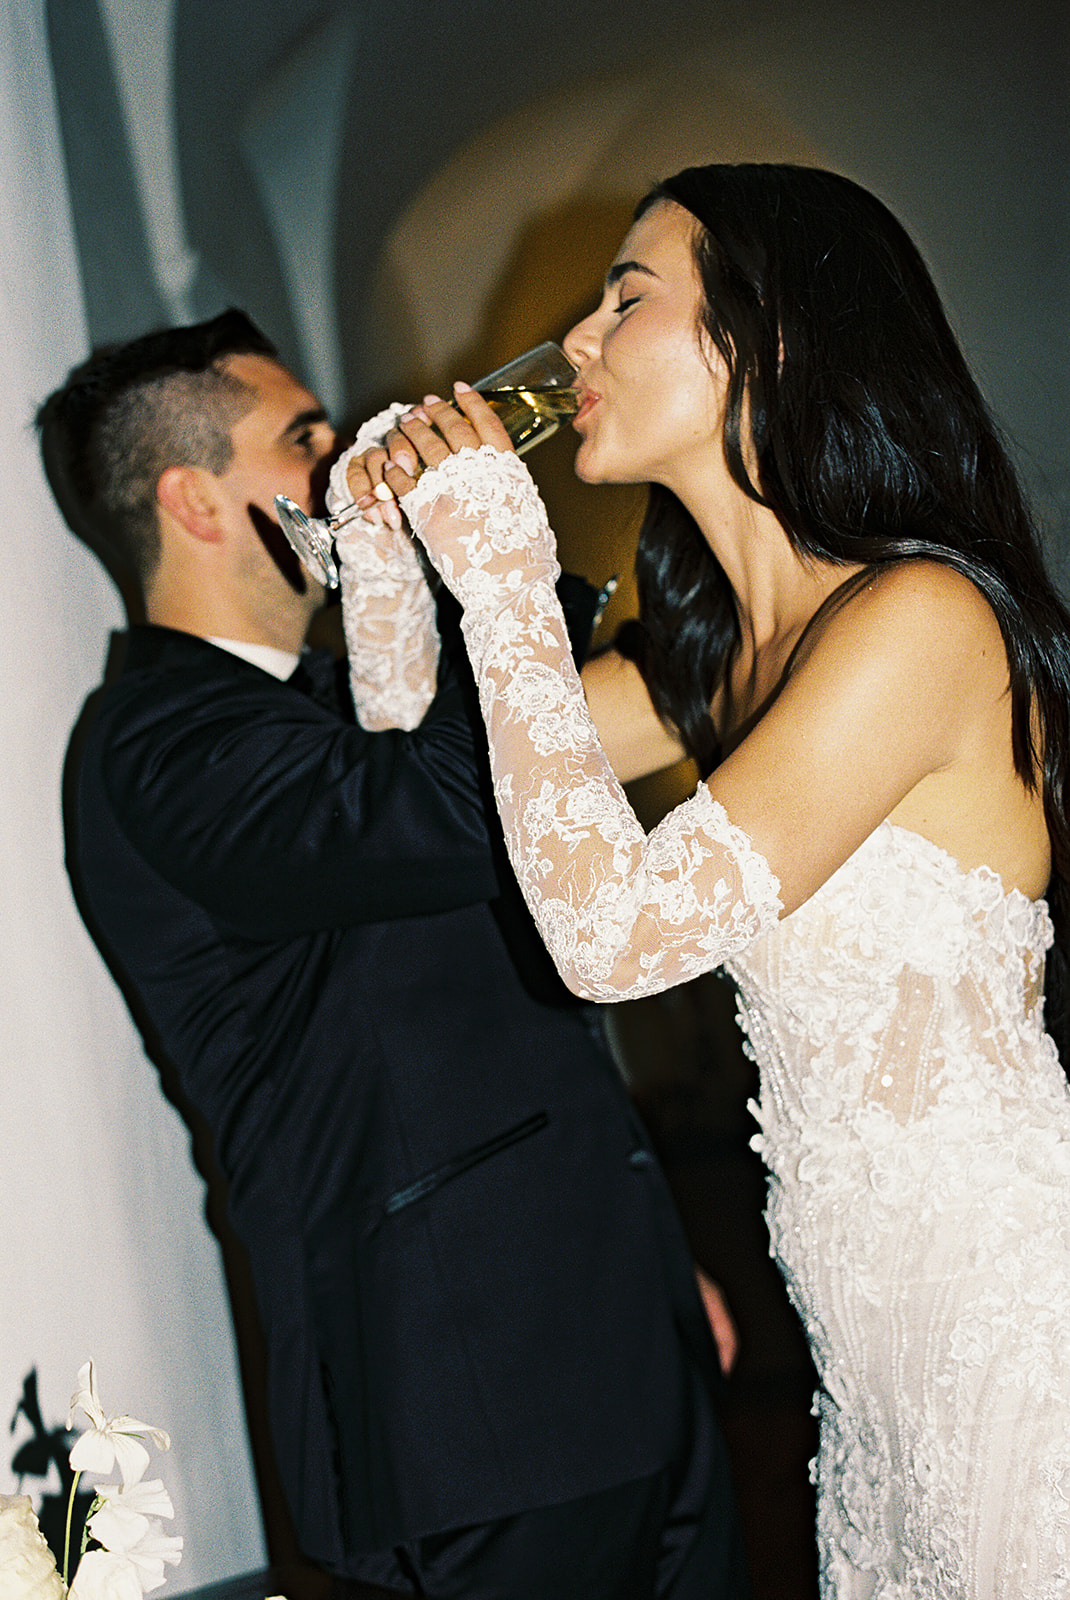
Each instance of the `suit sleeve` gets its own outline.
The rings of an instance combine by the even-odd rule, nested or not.
[[[131,692],[109,719],[101,761],[107,796],[130,842],[161,876],[234,932],[255,939],[283,938],[320,929],[434,913],[496,897],[498,889],[480,792],[473,732],[459,684],[447,665],[441,687],[421,726],[412,731],[368,732],[323,710],[290,686],[250,675],[224,686],[211,675],[170,683],[158,674]]]

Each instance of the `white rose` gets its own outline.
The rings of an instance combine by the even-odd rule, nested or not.
[[[66,1589],[56,1568],[55,1560],[39,1528],[29,1496],[20,1495],[8,1496],[0,1495],[0,1600],[64,1600]]]

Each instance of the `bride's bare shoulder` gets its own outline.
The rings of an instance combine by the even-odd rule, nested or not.
[[[928,657],[997,652],[1002,662],[1004,653],[998,622],[987,599],[972,580],[943,562],[921,558],[891,563],[859,573],[836,590],[815,620],[807,642],[810,652],[836,646],[867,653],[885,648]]]

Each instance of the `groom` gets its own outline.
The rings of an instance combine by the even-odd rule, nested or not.
[[[739,1596],[744,1588],[726,1468],[709,1398],[717,1367],[685,1246],[659,1169],[590,1015],[565,997],[520,916],[485,813],[485,775],[471,727],[467,681],[446,647],[436,700],[414,732],[364,732],[337,690],[332,664],[302,655],[307,627],[325,597],[282,541],[270,510],[280,490],[310,508],[336,442],[321,408],[244,316],[231,311],[205,324],[153,334],[93,357],[42,405],[39,418],[48,473],[75,529],[118,550],[137,573],[148,623],[128,633],[121,675],[100,693],[76,763],[69,866],[88,923],[112,969],[213,1131],[235,1228],[250,1258],[269,1354],[269,1403],[278,1464],[304,1551],[331,1572],[419,1594],[570,1600]]]

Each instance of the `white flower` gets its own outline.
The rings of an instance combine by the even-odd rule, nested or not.
[[[70,1593],[69,1600],[140,1600],[144,1591],[134,1562],[127,1556],[101,1550],[86,1552],[82,1557]]]
[[[125,1552],[126,1558],[132,1562],[139,1578],[141,1590],[147,1593],[165,1582],[164,1564],[176,1565],[180,1562],[183,1545],[183,1538],[165,1533],[158,1519],[150,1519],[144,1534],[137,1544]]]
[[[146,1434],[161,1450],[170,1448],[168,1434],[126,1415],[106,1418],[97,1395],[92,1361],[79,1370],[79,1387],[72,1397],[68,1427],[77,1408],[83,1410],[91,1423],[90,1431],[77,1440],[69,1459],[76,1472],[109,1470],[117,1461],[124,1482],[100,1487],[87,1522],[87,1534],[103,1547],[83,1553],[69,1595],[39,1528],[28,1496],[0,1496],[0,1600],[136,1600],[165,1581],[164,1565],[179,1563],[184,1540],[164,1533],[160,1518],[174,1516],[171,1500],[161,1480],[141,1481],[150,1456],[139,1439]]]
[[[103,1504],[88,1517],[88,1531],[105,1549],[84,1555],[71,1590],[71,1600],[96,1600],[97,1595],[124,1599],[127,1594],[140,1600],[141,1594],[160,1586],[165,1581],[164,1564],[178,1564],[183,1546],[182,1538],[165,1534],[159,1517],[173,1517],[173,1506],[161,1480],[153,1480],[124,1488],[106,1484],[97,1493]],[[109,1561],[96,1559],[106,1554]]]
[[[110,1484],[97,1489],[97,1500],[103,1503],[87,1518],[90,1534],[106,1549],[114,1553],[130,1553],[136,1550],[148,1532],[151,1519],[172,1518],[174,1514],[172,1502],[161,1480],[139,1482],[128,1488]]]
[[[113,1484],[101,1486],[96,1493],[100,1503],[88,1520],[88,1530],[109,1554],[128,1563],[139,1585],[139,1593],[156,1588],[165,1581],[164,1565],[179,1563],[183,1546],[182,1538],[164,1533],[160,1517],[173,1518],[173,1504],[161,1480],[150,1480],[123,1487]]]
[[[4,1600],[63,1600],[65,1590],[53,1556],[41,1532],[29,1497],[24,1495],[0,1495],[0,1590]]]
[[[125,1486],[135,1485],[141,1479],[150,1459],[148,1452],[140,1442],[141,1436],[148,1435],[159,1449],[170,1449],[170,1441],[166,1432],[125,1415],[106,1417],[97,1394],[92,1361],[81,1367],[78,1377],[79,1387],[71,1399],[67,1427],[71,1426],[75,1410],[81,1409],[89,1419],[92,1428],[79,1438],[70,1453],[70,1464],[76,1471],[109,1472],[117,1460]]]

